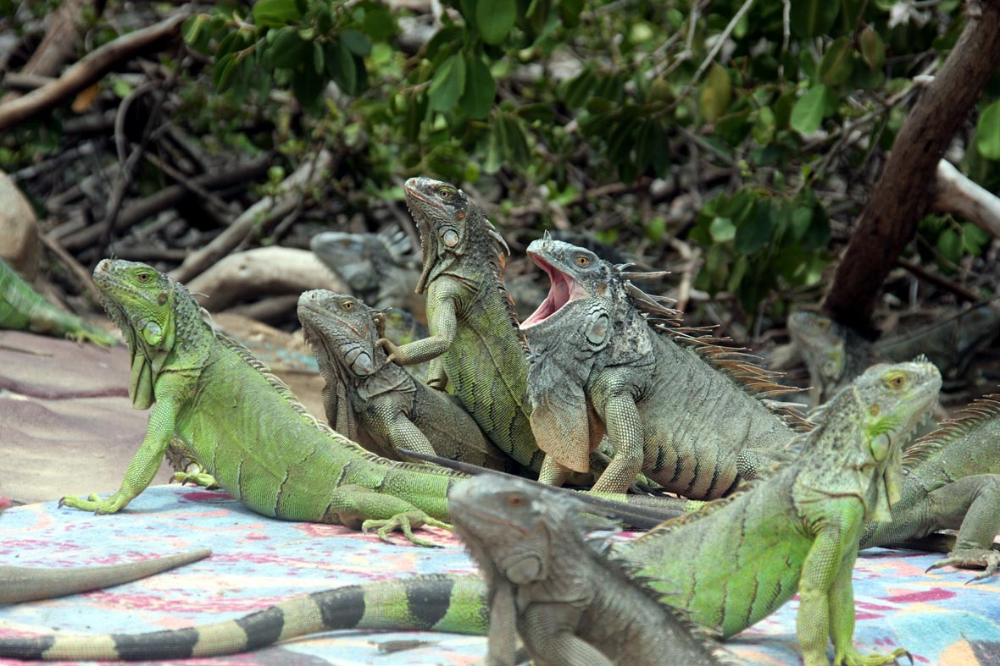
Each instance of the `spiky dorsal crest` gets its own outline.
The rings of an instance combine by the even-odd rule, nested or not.
[[[272,373],[268,366],[254,356],[245,346],[217,330],[214,336],[224,347],[232,351],[248,366],[262,375],[268,383],[295,411],[301,418],[327,436],[335,440],[337,444],[350,448],[357,454],[371,462],[391,467],[410,470],[442,476],[465,477],[462,473],[431,465],[388,460],[366,450],[359,444],[337,432],[311,414],[298,400],[285,383]]]
[[[640,311],[654,329],[678,344],[690,348],[710,365],[721,371],[754,397],[763,400],[771,396],[796,392],[800,389],[780,385],[777,380],[784,375],[765,368],[755,363],[759,358],[746,352],[746,348],[732,346],[730,337],[711,335],[712,327],[683,327],[683,313],[670,307],[671,299],[645,293],[631,282],[630,277],[640,277],[644,279],[656,273],[625,273],[626,264],[614,267],[624,281],[626,292],[633,306]],[[798,431],[808,431],[814,425],[792,409],[774,406],[765,402],[766,407],[783,418],[789,426]]]
[[[990,394],[976,400],[962,410],[960,418],[943,422],[939,428],[919,439],[906,449],[902,457],[903,469],[913,469],[956,440],[969,434],[987,423],[1000,416],[1000,394]]]

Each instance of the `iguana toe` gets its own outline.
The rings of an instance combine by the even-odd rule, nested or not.
[[[206,473],[197,473],[175,472],[173,476],[173,480],[179,482],[182,486],[190,482],[193,485],[202,487],[208,490],[217,489],[220,487],[213,475]]]
[[[871,654],[863,655],[854,650],[834,660],[834,666],[880,666],[886,664],[897,664],[900,657],[906,656],[911,665],[914,663],[912,655],[904,648],[899,648],[888,654]]]
[[[362,531],[366,533],[374,529],[381,540],[392,543],[388,533],[398,528],[403,533],[405,537],[414,544],[426,547],[441,547],[436,544],[420,539],[413,534],[413,528],[427,525],[451,529],[451,525],[435,519],[420,511],[410,511],[399,514],[388,519],[373,519],[365,520],[362,524]]]
[[[949,557],[938,561],[928,567],[927,572],[948,566],[960,568],[983,568],[985,570],[967,582],[970,583],[991,577],[1000,564],[1000,552],[987,549],[973,548],[960,548],[954,550]]]

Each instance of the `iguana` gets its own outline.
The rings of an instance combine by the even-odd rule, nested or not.
[[[819,313],[801,310],[792,313],[788,319],[788,328],[793,340],[799,347],[809,370],[811,385],[810,400],[813,406],[820,405],[875,362],[901,361],[923,353],[940,369],[946,380],[962,377],[976,351],[1000,333],[1000,309],[991,304],[985,304],[921,329],[875,342]]]
[[[0,258],[0,329],[26,330],[32,332],[58,337],[66,337],[80,342],[88,341],[101,346],[112,346],[118,343],[114,337],[74,315],[58,308],[49,303],[15,272],[13,268]]]
[[[203,319],[198,304],[182,285],[142,263],[102,260],[93,273],[109,315],[117,322],[128,342],[133,364],[129,392],[134,408],[151,410],[147,433],[124,478],[121,488],[107,499],[64,497],[62,504],[103,514],[121,510],[150,483],[175,432],[204,468],[228,492],[257,513],[283,519],[342,524],[355,528],[374,528],[384,540],[388,531],[399,527],[413,543],[423,543],[412,535],[412,528],[425,524],[447,526],[446,491],[463,475],[426,465],[389,461],[374,455],[309,416],[288,389],[242,347],[214,331]]]
[[[688,622],[681,612],[654,599],[653,593],[587,544],[580,526],[586,507],[571,497],[557,496],[541,487],[522,481],[487,475],[466,482],[454,489],[448,501],[454,525],[476,562],[489,588],[490,620],[487,664],[509,666],[520,663],[516,656],[516,634],[536,664],[657,666],[663,664],[720,665],[715,653],[720,647]]]
[[[403,185],[407,202],[421,235],[423,270],[415,288],[418,294],[426,294],[427,315],[431,336],[399,347],[383,337],[379,342],[389,354],[389,360],[404,365],[433,360],[427,383],[437,389],[450,382],[458,398],[493,444],[524,466],[540,471],[544,455],[536,447],[529,420],[529,407],[527,401],[527,347],[518,329],[512,303],[499,272],[509,251],[505,242],[477,205],[460,190],[448,184],[427,178],[411,178]]]
[[[330,231],[317,234],[311,240],[311,250],[327,267],[344,281],[355,296],[376,309],[397,308],[413,313],[418,320],[426,321],[424,298],[412,291],[420,276],[420,259],[408,254],[409,244],[407,237],[401,232],[394,235],[366,233],[362,234]]]
[[[806,666],[825,664],[828,639],[833,638],[836,664],[871,666],[892,662],[904,649],[887,656],[860,656],[852,646],[854,615],[851,573],[864,520],[888,521],[890,506],[899,496],[901,446],[911,429],[931,407],[942,382],[937,369],[925,361],[872,368],[827,407],[818,426],[806,436],[809,454],[780,469],[775,475],[729,498],[711,503],[700,512],[666,523],[635,542],[623,544],[613,558],[632,578],[656,592],[656,598],[685,611],[696,625],[731,636],[778,609],[798,591],[800,598],[798,632]],[[238,619],[200,627],[143,634],[104,636],[70,636],[59,634],[30,638],[0,639],[0,656],[33,659],[156,660],[237,653],[320,631],[346,629],[432,630],[483,635],[487,632],[490,603],[486,582],[475,576],[431,575],[340,588],[298,597]]]
[[[788,390],[772,382],[769,374],[738,355],[727,358],[726,350],[674,328],[657,323],[655,318],[672,317],[676,314],[633,286],[625,269],[599,259],[593,252],[559,241],[544,238],[529,245],[528,256],[550,276],[551,292],[535,313],[520,325],[532,351],[528,384],[532,407],[531,424],[539,446],[562,466],[581,472],[588,470],[588,454],[605,432],[615,449],[614,459],[592,489],[598,492],[624,492],[641,471],[665,489],[695,499],[713,499],[732,492],[740,478],[785,456],[782,450],[795,434],[784,417],[774,412],[760,399],[766,394]]]
[[[939,530],[950,529],[959,530],[956,543],[948,557],[934,564],[932,568],[951,566],[985,568],[974,580],[990,577],[1000,563],[1000,552],[991,549],[996,536],[1000,531],[1000,395],[991,395],[972,402],[962,418],[945,423],[939,430],[923,437],[907,448],[903,456],[904,481],[899,502],[893,508],[893,523],[868,523],[862,536],[861,547],[883,546],[921,538]]]
[[[438,392],[417,381],[400,366],[387,362],[384,350],[375,343],[384,333],[384,315],[374,311],[356,298],[324,290],[314,290],[301,294],[298,305],[298,316],[326,383],[323,398],[327,419],[332,428],[376,453],[392,459],[406,459],[397,452],[398,448],[439,455],[493,469],[514,471],[519,467],[513,460],[494,447],[482,434],[474,420],[460,407],[452,396]]]

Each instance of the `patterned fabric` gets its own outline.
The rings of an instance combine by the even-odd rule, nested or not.
[[[441,548],[431,549],[383,543],[373,535],[364,535],[339,527],[270,520],[254,514],[223,493],[165,485],[146,490],[121,515],[101,516],[58,507],[54,501],[10,509],[0,517],[0,565],[61,567],[116,563],[201,547],[213,548],[209,559],[135,583],[56,600],[0,608],[0,636],[35,634],[53,628],[72,633],[138,632],[177,628],[235,618],[295,595],[355,583],[432,572],[467,573],[476,569],[456,538],[444,530],[425,530]],[[854,575],[857,616],[856,645],[864,652],[906,646],[917,663],[946,666],[1000,664],[1000,578],[969,586],[970,573],[951,569],[923,573],[938,555],[873,549],[859,558]],[[223,664],[379,664],[471,664],[484,659],[486,638],[444,634],[340,631],[239,656],[185,662]],[[770,665],[801,663],[795,637],[796,600],[727,643],[736,663]],[[0,659],[0,666],[21,663]]]

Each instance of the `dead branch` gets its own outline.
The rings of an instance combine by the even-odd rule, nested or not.
[[[0,105],[0,132],[42,113],[93,84],[118,63],[129,59],[145,51],[161,48],[178,37],[182,23],[190,15],[190,10],[186,8],[161,22],[125,35],[95,50],[67,69],[58,79],[19,98]]]
[[[980,295],[959,284],[947,279],[942,276],[932,272],[913,262],[900,258],[898,264],[918,278],[924,281],[934,285],[957,296],[959,299],[975,303],[981,300]]]
[[[203,248],[192,253],[185,262],[170,275],[179,281],[189,282],[236,247],[259,225],[271,220],[280,219],[292,212],[300,204],[301,190],[309,186],[331,167],[333,159],[329,151],[323,149],[318,154],[316,159],[303,164],[279,185],[280,194],[276,196],[266,196],[249,208],[235,220],[233,224]]]
[[[189,282],[188,287],[193,292],[206,294],[209,298],[202,303],[212,312],[224,310],[239,302],[264,295],[285,294],[300,294],[306,290],[322,288],[343,292],[347,289],[311,251],[273,246],[229,255]]]
[[[946,160],[942,159],[938,164],[936,175],[935,200],[932,208],[939,212],[957,214],[995,236],[1000,237],[1000,199],[968,178]]]
[[[969,0],[967,11],[967,24],[958,42],[945,61],[939,73],[916,102],[895,140],[892,151],[861,215],[823,305],[827,313],[837,321],[874,336],[871,318],[880,288],[907,243],[914,237],[917,223],[929,211],[933,199],[929,185],[956,128],[962,124],[1000,59],[1000,1]]]

